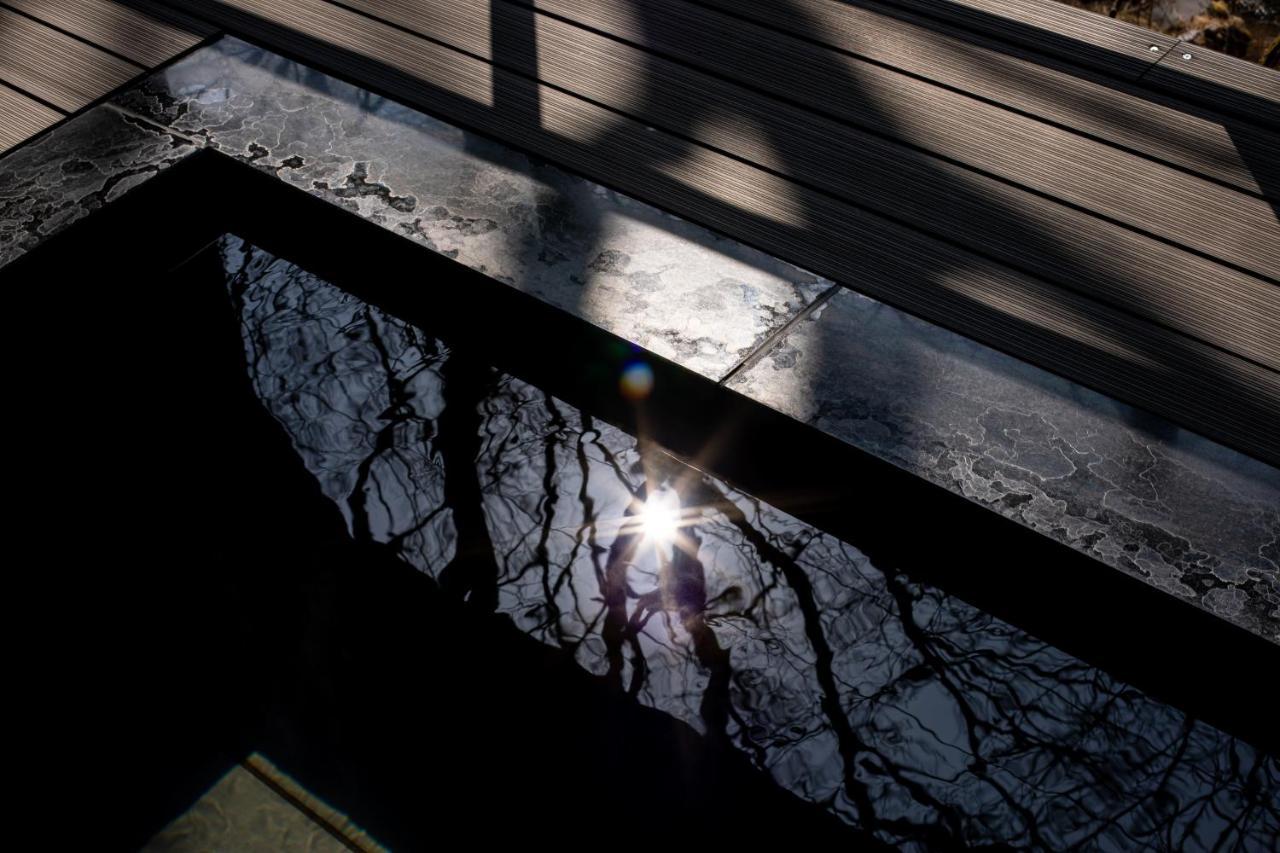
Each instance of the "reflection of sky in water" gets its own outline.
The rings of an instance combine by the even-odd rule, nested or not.
[[[1280,768],[1248,747],[955,599],[874,566],[855,548],[655,452],[641,456],[635,439],[508,375],[492,373],[476,400],[480,434],[474,469],[488,543],[497,563],[497,607],[527,633],[572,655],[580,665],[638,699],[742,750],[780,785],[906,847],[924,847],[935,832],[967,842],[1046,847],[1209,849],[1217,843],[1274,850],[1280,842]],[[325,494],[343,510],[352,535],[394,545],[403,559],[437,578],[458,549],[455,509],[445,505],[449,446],[441,432],[441,415],[460,391],[444,380],[452,355],[441,342],[301,271],[230,239],[223,246],[256,393],[286,430]],[[656,534],[674,519],[643,512],[656,504],[679,518],[673,547]]]

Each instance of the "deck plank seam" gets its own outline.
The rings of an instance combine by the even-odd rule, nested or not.
[[[14,7],[0,0],[0,8],[37,23],[60,34],[107,54],[119,60],[142,70],[150,70],[150,68],[112,49],[99,44],[87,38],[65,29],[56,24]]]
[[[63,116],[58,121],[35,134],[0,152],[0,159],[33,143],[79,116],[105,104],[109,104],[112,98],[136,85],[156,70],[176,62],[189,55],[210,45],[226,35],[226,31],[216,28],[198,42],[177,53],[167,61],[150,69],[142,68],[138,74],[111,90],[72,111],[62,109],[30,94],[6,80],[0,80],[0,83],[55,110]]]
[[[1257,199],[1270,200],[1264,192],[1251,190],[1226,180],[1158,156],[1150,152],[1112,140],[1065,122],[1055,120],[989,96],[982,95],[837,45],[786,31],[785,36],[818,48],[842,55],[1075,135]],[[844,123],[848,121],[814,108],[745,84],[738,80],[692,64],[673,55],[620,37],[534,6],[539,13],[686,66]],[[1039,60],[1049,69],[1068,61],[1054,54],[1041,53],[978,31],[964,30],[965,34],[973,35],[985,42],[995,41],[1009,49],[1007,55],[1034,62]],[[1132,89],[1167,56],[1167,52],[1143,69],[1138,78],[1131,79],[1109,73],[1104,69],[1078,64],[1073,66],[1088,74],[1080,79],[1103,76],[1119,86]],[[757,28],[770,29],[769,23],[699,0],[681,0],[709,12],[721,14]],[[1181,111],[1198,116],[1208,108],[1170,92],[1142,86],[1140,92],[1173,101]],[[896,6],[892,9],[914,16],[897,19],[915,25],[919,15]],[[1274,128],[1259,124],[1249,124],[1254,130],[1275,134]],[[503,2],[525,6],[537,0],[503,0]],[[1117,91],[1131,98],[1144,96],[1118,87]],[[1224,114],[1218,118],[1223,121],[1240,119]],[[929,19],[949,26],[948,22]]]
[[[360,13],[358,9],[353,11],[348,8],[336,3],[326,3],[325,6],[332,6],[343,8],[347,14],[358,15],[363,18],[368,19],[383,27],[400,30],[409,39],[420,41],[429,41],[437,45],[442,49],[453,53],[471,57],[471,61],[485,64],[491,67],[506,67],[500,63],[496,65],[483,57],[477,57],[472,53],[434,39],[424,39],[422,35],[413,31],[412,29],[403,27],[398,27],[394,24],[385,21],[375,15],[371,15]],[[596,109],[606,110],[629,118],[633,121],[636,120],[623,111],[613,109],[606,104],[602,104],[583,98],[577,94],[559,87],[553,87],[549,86],[549,88],[559,90],[568,96],[586,103],[593,103]],[[359,63],[358,61],[348,67],[347,74],[340,74],[335,76],[345,77],[363,88],[372,88],[366,83],[360,82]],[[307,38],[301,32],[299,35],[299,43],[306,45],[314,43],[315,47],[312,49],[318,49],[325,44],[325,40],[321,34],[317,34]],[[487,131],[482,131],[483,134],[491,138],[500,138],[507,144],[515,148],[528,151],[527,143],[522,145],[520,142],[513,143],[509,141],[504,137],[496,135],[493,130]],[[322,51],[322,55],[328,55],[332,59],[340,56],[343,49],[338,46],[330,45],[327,49],[328,52]],[[288,32],[293,30],[293,26],[289,24],[279,24],[265,19],[263,23],[269,23],[282,33]],[[318,62],[308,57],[303,57],[301,60],[314,67],[321,68],[325,66],[326,62]],[[931,236],[931,232],[920,228],[916,226],[907,224],[906,227],[910,232],[921,233]],[[522,79],[536,79],[530,75],[523,74],[517,70],[509,73],[517,75]],[[405,101],[405,95],[403,91],[398,94],[393,94],[389,96],[400,101]],[[260,43],[269,45],[274,44],[272,38],[266,38],[262,39],[255,39]],[[415,78],[411,73],[405,71],[404,75],[407,83],[411,81]],[[752,168],[761,168],[747,160],[740,158],[732,158],[742,162],[750,164]],[[869,213],[879,219],[884,220],[886,217],[874,211],[869,211]],[[441,111],[428,108],[422,111],[439,115]],[[850,208],[857,209],[862,206],[854,204],[847,201],[841,200],[844,204],[850,204]],[[995,261],[997,265],[1004,268],[1009,269],[1010,265],[1003,262]],[[411,96],[407,100],[416,105],[421,101]],[[456,119],[450,118],[451,123],[465,125],[465,121],[460,122]],[[784,257],[779,252],[770,250],[769,253],[777,256]],[[972,256],[974,254],[971,249],[965,248],[965,253]],[[748,239],[740,241],[750,245],[752,241]],[[1043,280],[1033,275],[1029,277],[1033,280]],[[720,156],[733,157],[722,152]],[[370,57],[371,60],[377,62],[376,57]],[[1033,357],[1030,357],[1033,363],[1037,360]],[[426,82],[430,82],[420,80],[419,83]],[[580,170],[572,170],[576,171],[581,174]],[[412,43],[406,40],[406,44]],[[557,160],[554,157],[548,159]],[[604,182],[606,185],[610,182],[606,181]],[[695,215],[694,220],[698,219]],[[544,83],[540,85],[549,85]],[[423,109],[420,105],[418,108]],[[710,150],[717,150],[713,148]]]
[[[1174,46],[1157,60],[1145,69],[1135,82],[1142,83],[1148,74],[1159,65],[1161,64],[1165,57],[1175,52],[1184,42],[1180,39]]]
[[[920,21],[926,21],[942,33],[976,37],[986,42],[993,42],[1003,47],[1005,53],[1015,56],[1030,52],[1033,56],[1032,60],[1052,58],[1058,61],[1121,81],[1131,82],[1135,79],[1116,74],[1112,69],[1084,62],[1075,61],[1059,52],[1034,48],[1011,40],[999,34],[974,28],[909,7],[898,6],[893,0],[882,0],[875,9],[856,2],[852,4],[882,14],[890,14],[890,10],[898,13],[891,16],[906,23],[920,25]],[[755,18],[698,0],[682,0],[692,5],[729,16],[760,26],[765,25]],[[818,39],[787,33],[792,36],[817,46],[847,52],[837,45]],[[1157,56],[1152,52],[1153,59],[1144,57],[1146,63],[1139,75],[1145,74],[1173,49],[1172,45]],[[1100,50],[1112,51],[1104,45],[1082,42],[1090,47]],[[1050,30],[1048,34],[1057,35]]]
[[[1085,41],[1072,34],[1066,34],[1033,24],[1022,22],[1024,26],[1040,30],[1046,37],[1075,42],[1088,49],[1114,54],[1135,66],[1144,66],[1135,76],[1117,74],[1115,69],[1102,63],[1082,61],[1079,55],[1055,48],[1049,41],[1037,45],[1029,38],[1026,43],[1020,43],[996,29],[984,29],[960,19],[951,19],[937,12],[936,7],[921,7],[914,4],[906,5],[897,0],[880,0],[884,5],[900,10],[903,14],[920,17],[960,32],[999,42],[1011,47],[1034,51],[1075,65],[1080,68],[1102,73],[1117,79],[1133,82],[1148,72],[1173,50],[1179,40],[1097,13],[1054,4],[1052,0],[1046,0],[1056,13],[1077,13],[1082,24],[1091,15],[1133,32],[1138,41],[1145,41],[1156,47],[1166,40],[1173,42],[1159,51],[1152,51],[1149,57],[1144,57],[1145,63],[1139,62],[1137,58],[1121,54],[1102,42]]]
[[[6,79],[0,78],[0,84],[13,91],[47,108],[55,111],[65,117],[69,115],[68,111],[45,99],[29,91],[18,84],[10,81]],[[0,154],[7,153],[8,149]]]
[[[780,95],[706,66],[696,65],[675,54],[633,41],[566,16],[539,8],[528,0],[501,0],[505,4],[520,8],[533,9],[536,13],[644,52],[719,81],[850,127],[854,127],[888,141],[1049,198],[1056,198],[954,158],[928,150],[905,139],[866,125],[860,125],[838,115]],[[786,33],[789,37],[949,92],[1109,147],[1256,199],[1267,200],[1266,195],[1158,156],[1142,149],[1125,145],[1064,122],[1045,117],[1028,110],[917,73],[851,50]],[[336,0],[328,1],[443,46],[458,49],[412,29],[363,13]],[[685,0],[693,5],[734,18],[750,26],[764,28],[760,22],[691,0]]]
[[[783,103],[846,126],[857,128],[878,138],[996,180],[1046,199],[1061,203],[1090,215],[1188,251],[1211,261],[1272,282],[1278,280],[1257,270],[1251,270],[1186,246],[1173,239],[1161,237],[1132,224],[1121,222],[1082,205],[1076,205],[1048,192],[1042,191],[954,158],[930,150],[866,125],[858,124],[747,84],[739,80],[693,65],[663,51],[654,50],[568,18],[538,9],[521,0],[503,0],[509,5],[519,8],[533,8],[536,13],[664,59],[699,74],[705,74],[724,83],[739,87],[776,102]],[[1077,137],[1142,159],[1157,165],[1254,199],[1267,200],[1265,196],[1142,151],[1085,133],[1069,125],[1045,120],[1035,114],[1011,108],[997,100],[979,97],[960,89],[942,84],[873,60],[865,60],[879,67],[997,108],[1072,134]],[[327,4],[380,25],[517,74],[524,78],[538,80],[520,68],[499,62],[453,43],[447,42],[395,21],[388,20],[339,0],[326,0]],[[621,115],[634,116],[607,104],[585,97],[574,91],[542,80],[538,82]],[[819,47],[864,60],[856,54],[814,41]],[[740,16],[733,16],[754,27],[763,25]]]
[[[1180,243],[1174,239],[1157,234],[1082,205],[950,157],[911,144],[898,138],[811,109],[801,104],[791,105],[846,126],[855,127],[915,153],[947,163],[1096,219],[1109,225],[1154,241],[1239,273],[1275,286],[1280,286],[1280,271],[1273,275],[1250,269]],[[863,212],[936,239],[946,244],[1078,295],[1103,302],[1140,319],[1145,319],[1130,310],[1073,288],[1049,282],[1042,276],[1018,264],[991,254],[948,235],[871,206],[865,201],[833,192],[825,188],[751,160],[708,142],[659,124],[663,132],[686,143],[715,153],[827,198],[849,205]],[[325,0],[328,4],[444,49],[506,71],[532,83],[543,86],[629,120],[652,126],[654,122],[649,118],[638,116],[612,104],[600,101],[558,84],[545,81],[518,66],[497,61],[392,21],[388,21],[337,0]],[[769,93],[742,86],[776,103],[789,103]],[[1239,355],[1216,344],[1208,344],[1216,349]],[[727,83],[737,86],[742,85],[729,78],[723,78]],[[612,41],[628,44],[625,40],[610,37]],[[1255,359],[1239,356],[1264,367]],[[1167,329],[1166,325],[1153,321],[1147,321]],[[1173,329],[1169,329],[1186,337],[1193,337]],[[1163,161],[1145,158],[1164,166]],[[524,8],[528,8],[522,3],[510,3]],[[455,121],[450,116],[440,116],[446,120]],[[1230,190],[1240,192],[1239,188],[1227,186]],[[512,145],[523,150],[523,146]]]
[[[1173,330],[1164,325],[1142,317],[1125,308],[1113,305],[1106,300],[1083,294],[1066,287],[1048,283],[1043,277],[1036,275],[1009,263],[991,258],[984,253],[958,243],[954,239],[940,236],[911,224],[899,221],[893,218],[868,209],[858,203],[849,201],[817,188],[817,192],[824,196],[885,221],[890,221],[914,233],[924,235],[950,247],[959,250],[972,257],[978,257],[1001,268],[1013,271],[1052,288],[1089,301],[1100,306],[1105,306],[1128,317],[1171,334],[1182,340],[1191,341],[1235,358],[1253,366],[1261,367],[1268,376],[1272,371],[1253,360],[1244,358],[1231,351],[1216,345],[1204,342],[1194,336]],[[466,56],[489,65],[494,65],[488,60],[435,39],[425,38],[411,29],[386,23],[371,15],[359,13],[353,13],[382,25],[390,27],[412,38],[428,41],[446,50]],[[551,88],[588,103],[596,103],[577,94],[543,83]],[[265,20],[261,23],[273,28],[291,29],[289,25],[271,20]],[[768,253],[790,261],[799,263],[804,266],[803,262],[797,261],[785,254],[772,249],[766,249]],[[609,106],[596,104],[601,108],[633,121],[637,120]],[[503,143],[522,151],[530,151],[523,144],[504,139]],[[723,155],[754,168],[762,168],[755,164],[729,154]],[[339,78],[345,78],[359,86],[367,86],[350,75],[338,73]],[[322,68],[323,64],[306,57],[299,57],[300,61]],[[430,114],[441,115],[438,111],[416,105],[414,106]],[[481,129],[480,133],[491,138],[495,138],[492,132]],[[519,73],[522,78],[532,80],[532,76],[518,72],[511,73]],[[400,101],[405,96],[403,94],[390,96]],[[453,123],[457,123],[456,119],[450,116],[443,117]],[[591,180],[601,182],[599,177],[588,175]],[[251,38],[253,42],[268,43],[269,39],[265,41]],[[741,240],[748,245],[755,245],[749,240]],[[565,142],[574,143],[571,138]],[[678,215],[688,216],[687,212]],[[720,230],[714,226],[710,226],[715,230]],[[609,185],[607,179],[604,184]],[[534,152],[536,156],[542,156]],[[330,3],[327,5],[338,5]]]
[[[1273,275],[1249,269],[1088,207],[954,157],[935,151],[869,125],[859,124],[839,116],[781,96],[727,75],[707,70],[672,55],[619,37],[553,13],[545,12],[521,0],[501,0],[508,5],[532,9],[537,13],[655,56],[778,104],[782,104],[868,134],[910,152],[957,167],[1078,212],[1249,276],[1280,286],[1280,269]],[[906,72],[902,74],[1009,111],[1179,172],[1253,199],[1265,201],[1269,198],[1143,152],[1082,132],[1068,125],[1045,120],[1031,113],[1010,108],[996,101],[971,94]],[[467,55],[617,114],[647,124],[652,120],[531,75],[519,67],[490,59],[396,23],[382,21],[394,28],[443,47]],[[824,192],[800,179],[665,126],[664,131],[685,141],[761,169],[798,185]],[[857,201],[831,193],[825,193],[861,206]],[[349,8],[338,0],[327,0],[333,5]],[[893,216],[863,207],[869,211],[888,218]],[[912,225],[919,230],[940,236],[934,232]],[[848,51],[832,48],[838,52],[856,56]],[[352,9],[365,17],[377,17]],[[874,63],[894,71],[892,66]]]

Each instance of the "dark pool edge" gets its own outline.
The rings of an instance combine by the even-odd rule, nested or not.
[[[564,366],[613,364],[636,355],[638,348],[552,306],[517,291],[218,153],[202,150],[0,271],[5,284],[30,287],[103,268],[102,256],[130,258],[158,275],[222,232],[232,232],[412,321],[422,315],[438,317],[441,300],[454,317],[453,336],[490,345],[494,359],[569,401],[589,399],[588,408],[634,434],[642,435],[855,546],[886,568],[932,583],[1172,704],[1274,754],[1280,743],[1265,696],[1266,673],[1280,671],[1280,646],[1149,586],[1048,537],[660,358],[647,356],[657,376],[654,394],[642,412],[616,396],[614,374],[591,376]],[[393,285],[405,270],[433,269],[452,282],[448,288],[415,295]],[[732,434],[708,433],[709,423],[732,423]],[[788,448],[785,452],[759,453],[761,447]]]
[[[1230,612],[1220,612],[1216,605],[1206,600],[1210,592],[1216,593],[1225,590],[1235,594],[1243,592],[1246,588],[1236,581],[1226,579],[1211,568],[1200,572],[1204,579],[1212,577],[1213,585],[1206,589],[1199,589],[1197,594],[1202,602],[1198,605],[1219,619],[1237,624],[1275,643],[1280,643],[1280,629],[1276,629],[1276,618],[1269,615],[1273,609],[1269,606],[1275,602],[1267,597],[1267,593],[1244,592],[1249,608],[1243,608]],[[106,106],[115,111],[121,116],[139,125],[146,124],[148,130],[158,133],[167,133],[173,135],[175,139],[182,135],[163,124],[156,124],[127,111],[120,110],[117,104],[110,103]],[[1184,539],[1191,550],[1195,551],[1205,544],[1195,540],[1195,535],[1176,529],[1178,525],[1174,523],[1168,531],[1156,523],[1159,534]],[[491,140],[504,147],[516,151],[524,151],[519,145],[474,131],[465,124],[449,119],[446,123],[467,133]],[[1122,560],[1109,558],[1107,554],[1096,553],[1090,555],[1092,559],[1099,560],[1113,570],[1123,573],[1135,574],[1141,570],[1124,565]],[[266,47],[251,39],[236,38],[257,49],[288,58],[290,53],[270,47]],[[309,65],[306,67],[315,67],[326,75],[331,75],[349,85],[360,89],[359,85],[348,80],[341,74],[337,74],[320,66]],[[1182,583],[1183,575],[1190,571],[1181,566],[1171,563],[1170,567],[1178,583]],[[1040,535],[1066,542],[1070,537],[1066,535],[1059,536],[1051,529],[1045,529],[1037,530]],[[1119,526],[1105,526],[1107,537],[1115,537],[1120,540],[1126,540],[1125,536],[1119,535]],[[799,310],[799,314],[790,320],[787,327],[797,328],[799,315],[811,310],[815,306],[809,305]],[[963,482],[958,482],[951,486],[946,487],[957,493],[965,491],[969,485]],[[1117,544],[1121,546],[1143,544],[1141,536],[1134,540],[1112,543],[1113,547]],[[131,91],[137,88],[136,81],[131,81],[130,85],[114,94],[118,95],[124,91]],[[925,477],[929,475],[929,471],[911,469],[912,475]],[[1265,584],[1269,581],[1274,585],[1274,576],[1264,573],[1261,583]],[[571,175],[578,175],[573,169],[557,165],[557,168]],[[1219,449],[1230,447],[1215,442],[1211,439],[1203,439]],[[765,347],[761,346],[751,356],[765,356]],[[1211,559],[1219,559],[1223,556],[1209,547]],[[1086,386],[1066,380],[1074,387],[1088,391]],[[988,504],[983,506],[990,511],[999,512],[998,508]],[[157,73],[162,72],[174,63],[169,63],[157,69]],[[768,340],[781,339],[785,336],[780,333],[772,336]],[[1074,519],[1064,517],[1063,524],[1070,524]],[[1179,516],[1175,514],[1174,522],[1191,516]],[[1177,594],[1163,589],[1161,593],[1172,596]],[[945,332],[945,327],[931,323],[929,324]],[[1258,462],[1247,454],[1243,457],[1252,462]],[[991,349],[994,354],[1001,355],[1001,350]],[[1018,360],[1022,364],[1034,367],[1031,363]],[[908,312],[902,312],[905,316],[915,317]],[[1105,395],[1101,395],[1107,400],[1115,399]],[[1233,568],[1229,558],[1227,568]],[[1134,410],[1145,415],[1145,410]],[[192,141],[191,137],[185,137],[188,142]],[[1261,465],[1266,465],[1265,461],[1257,463]],[[1260,609],[1264,615],[1257,615]],[[197,146],[203,142],[196,140]],[[600,185],[593,181],[588,181],[593,184]],[[912,448],[903,448],[909,452]],[[1050,372],[1050,377],[1057,377]],[[964,340],[970,340],[960,336]],[[1273,470],[1272,466],[1266,466]]]

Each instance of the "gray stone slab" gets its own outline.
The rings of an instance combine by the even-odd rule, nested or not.
[[[1280,471],[1159,419],[856,293],[844,289],[728,383],[734,389],[943,486],[1270,639],[1280,642]]]
[[[42,138],[0,159],[0,268],[72,223],[109,202],[196,150],[194,145],[161,128],[149,126],[106,106],[99,106],[73,119]]]
[[[240,853],[343,853],[352,850],[380,853],[385,850],[344,815],[313,795],[259,754],[254,753],[232,768],[191,806],[151,839],[142,849],[146,853],[195,853],[199,851],[236,851]]]
[[[539,298],[709,377],[719,379],[831,285],[826,280],[517,151],[235,39],[227,39],[156,74],[140,88],[116,99],[120,105],[275,174],[280,178]]]

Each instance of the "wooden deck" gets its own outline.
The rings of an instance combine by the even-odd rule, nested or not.
[[[0,0],[0,149],[9,147],[220,30],[241,35],[391,97],[511,143],[945,326],[1196,429],[1275,464],[1280,453],[1280,74],[1045,0],[535,0]]]
[[[0,4],[0,80],[9,92],[0,123],[0,134],[7,134],[5,149],[68,114],[77,112],[127,82],[200,42],[203,37],[215,31],[212,26],[148,2],[121,4],[107,0],[14,0]],[[16,119],[20,116],[32,117],[24,122]]]

